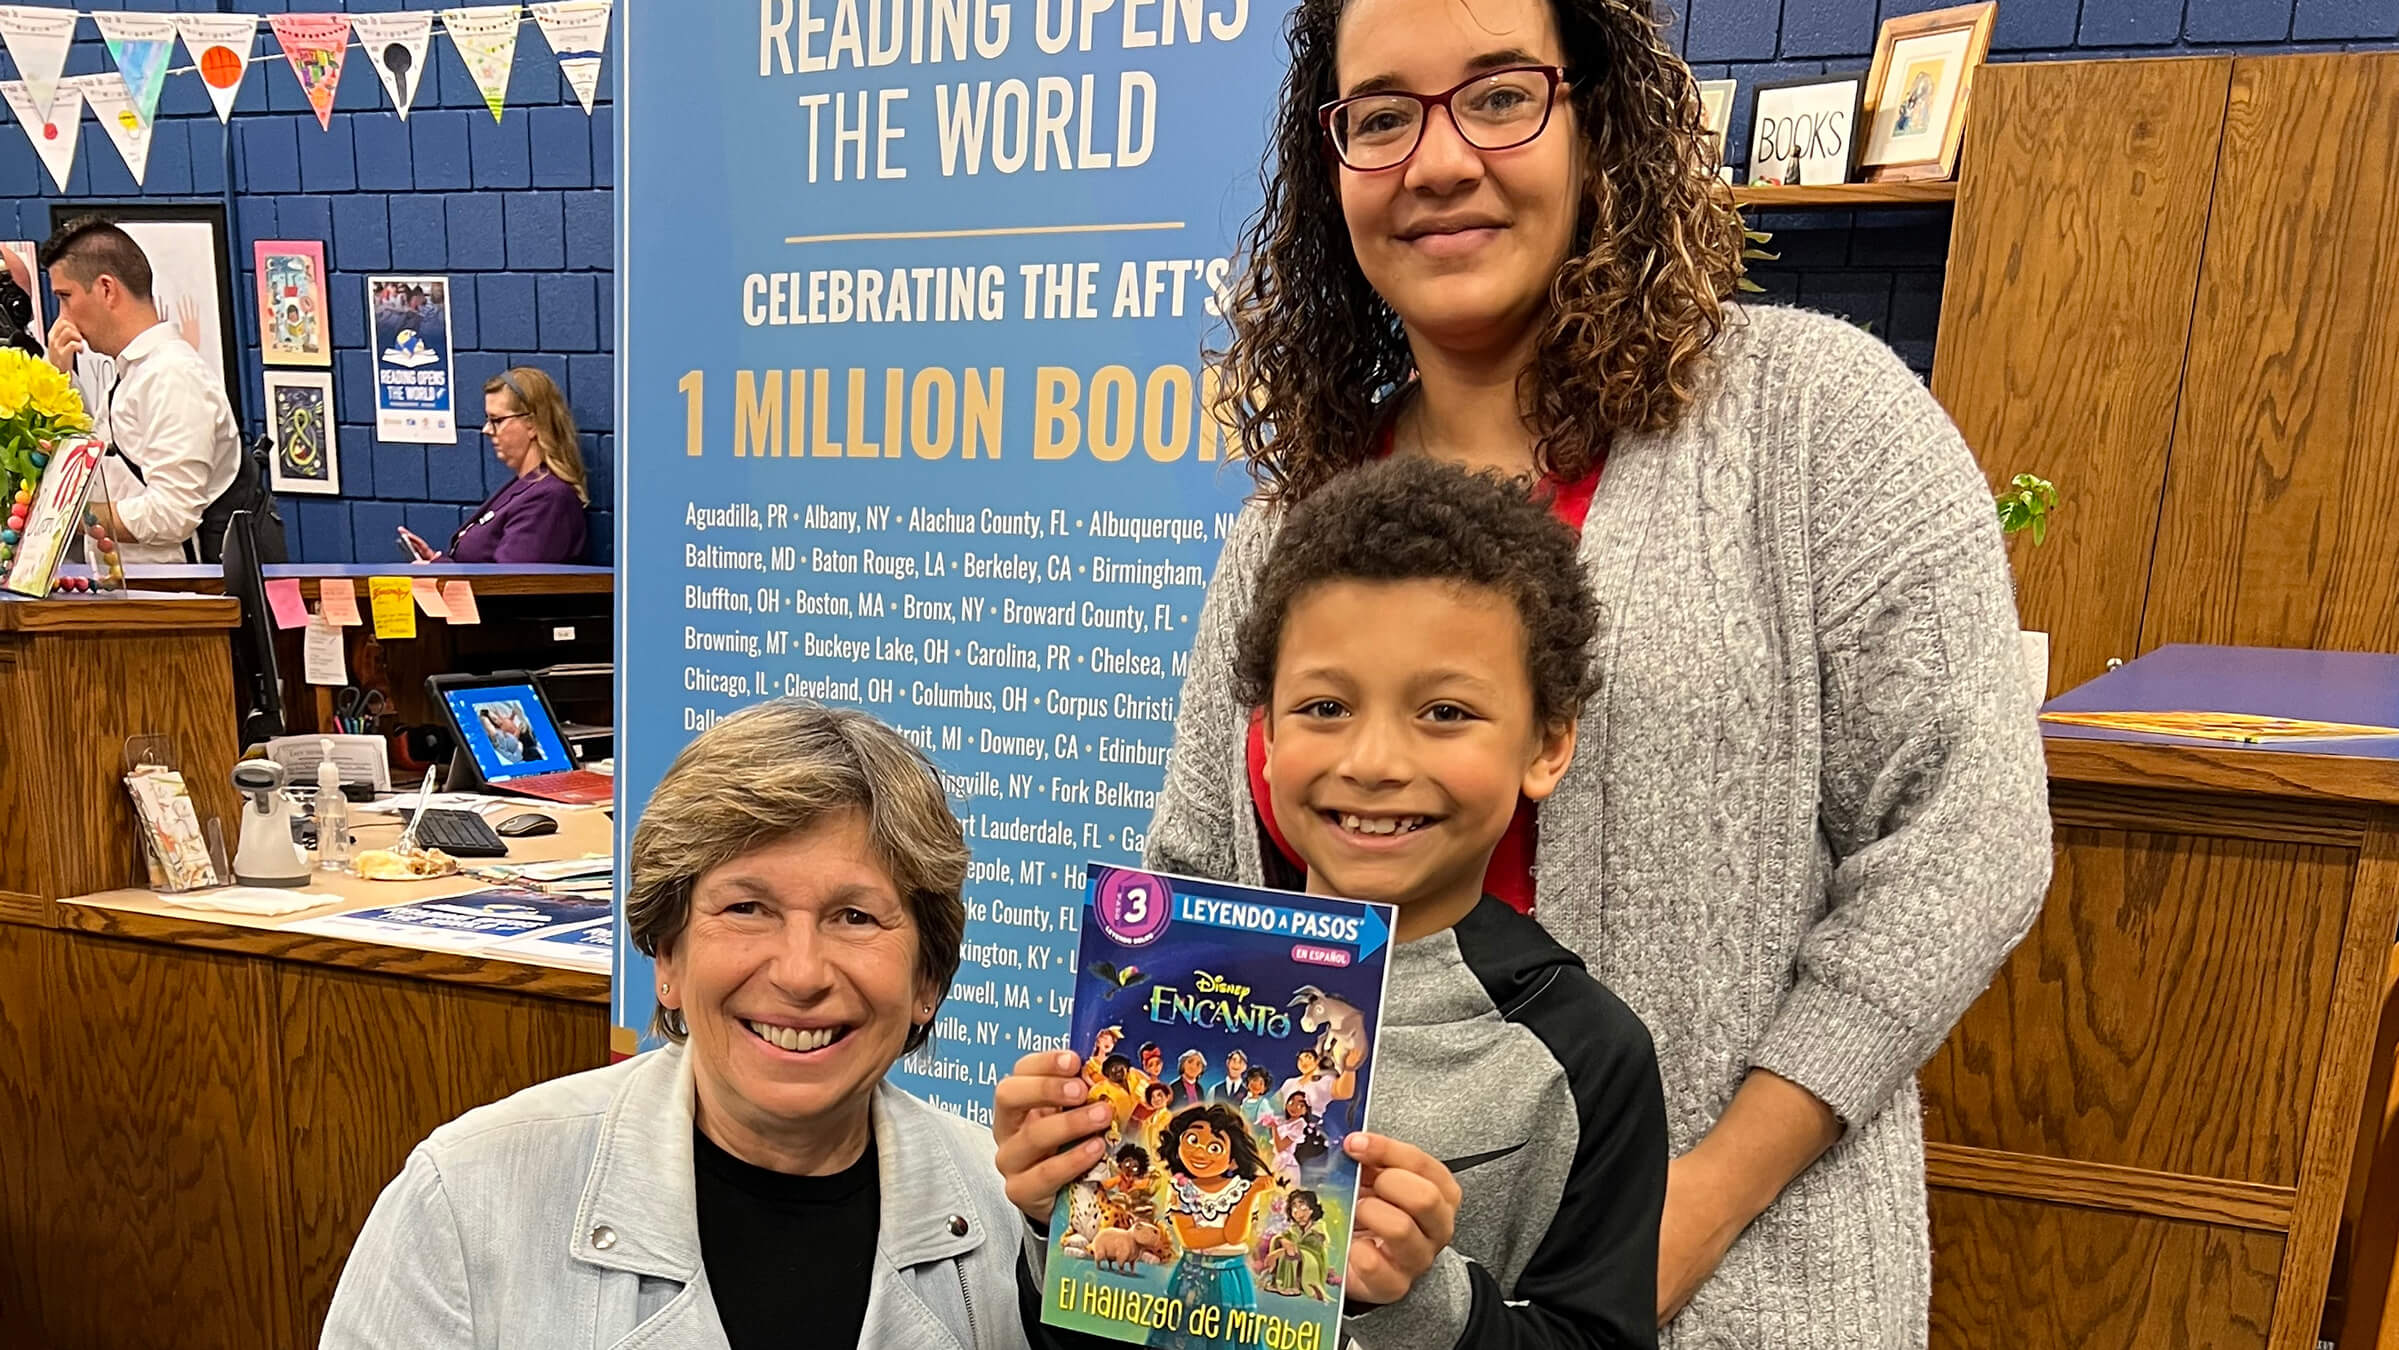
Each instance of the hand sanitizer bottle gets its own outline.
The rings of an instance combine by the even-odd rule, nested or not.
[[[321,760],[317,770],[317,790],[314,813],[317,837],[317,860],[320,868],[332,871],[347,871],[350,855],[346,798],[342,794],[340,770],[335,759],[333,741],[320,739]]]

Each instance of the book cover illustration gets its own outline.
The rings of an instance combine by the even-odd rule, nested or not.
[[[1085,1076],[1116,1113],[1100,1163],[1061,1192],[1052,1221],[1042,1305],[1045,1323],[1155,1347],[1330,1350],[1336,1343],[1359,1176],[1341,1141],[1365,1125],[1394,911],[1391,907],[1168,876],[1092,863],[1084,902],[1069,1044],[1086,1057]]]

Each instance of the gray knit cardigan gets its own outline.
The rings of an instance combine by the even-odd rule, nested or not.
[[[1538,818],[1536,916],[1649,1024],[1658,1047],[1676,1155],[1709,1131],[1753,1065],[1805,1086],[1849,1124],[1844,1138],[1747,1231],[1663,1340],[1667,1346],[1783,1350],[1923,1347],[1928,1337],[1929,1263],[1921,1113],[1915,1074],[2032,922],[2051,873],[2044,768],[1990,491],[1952,422],[1885,345],[1840,321],[1785,308],[1742,308],[1717,344],[1704,394],[1671,431],[1622,437],[1612,448],[1587,519],[1579,552],[1603,611],[1596,694],[1581,715],[1575,763]],[[1147,861],[1153,868],[1258,884],[1262,866],[1244,765],[1247,712],[1230,693],[1231,648],[1277,522],[1254,502],[1231,533],[1203,610]]]

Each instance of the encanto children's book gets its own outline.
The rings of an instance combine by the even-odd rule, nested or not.
[[[1392,907],[1153,874],[1093,862],[1083,909],[1069,1045],[1087,1057],[1085,1076],[1116,1113],[1100,1163],[1061,1192],[1052,1223],[1042,1310],[1048,1324],[1176,1350],[1331,1350],[1336,1344],[1359,1175],[1341,1140],[1365,1125],[1394,914]]]

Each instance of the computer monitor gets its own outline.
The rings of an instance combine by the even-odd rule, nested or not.
[[[428,678],[427,689],[456,736],[464,759],[482,785],[505,786],[510,780],[571,771],[578,767],[538,680],[527,671],[507,671],[483,676],[439,675]],[[478,784],[460,782],[454,768],[451,786],[470,789]]]
[[[233,640],[233,664],[237,700],[241,706],[240,734],[243,747],[264,743],[285,733],[284,707],[275,650],[275,630],[265,591],[251,511],[232,512],[223,542],[222,563],[226,593],[240,602],[242,620]]]

